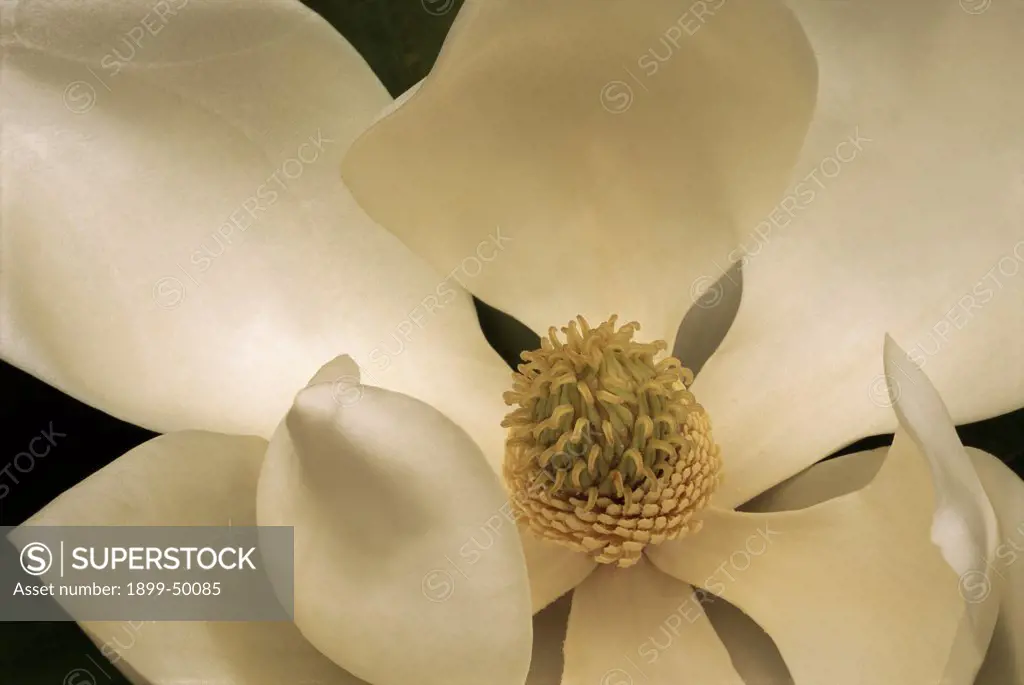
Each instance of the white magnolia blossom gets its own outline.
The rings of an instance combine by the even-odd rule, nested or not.
[[[26,525],[294,525],[296,550],[295,623],[148,623],[113,660],[134,683],[233,682],[252,684],[626,685],[635,682],[1009,685],[1024,680],[1024,562],[1015,563],[1024,527],[1024,485],[998,458],[961,445],[953,425],[1018,409],[1024,396],[1024,182],[1023,13],[1010,2],[759,1],[468,0],[423,87],[394,103],[351,45],[294,0],[242,4],[200,0],[37,0],[16,3],[2,24],[0,349],[5,359],[90,405],[167,434],[141,445],[57,498]],[[502,480],[508,371],[480,335],[468,290],[543,332],[578,316],[642,321],[644,339],[671,339],[692,301],[739,260],[745,291],[734,323],[689,389],[709,415],[721,456],[722,481],[692,533],[645,547],[633,566],[617,568],[515,526]],[[861,436],[896,432],[893,447],[818,461]],[[110,646],[122,624],[81,622],[96,643]]]

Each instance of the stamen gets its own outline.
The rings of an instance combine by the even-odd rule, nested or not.
[[[629,566],[637,562],[645,545],[677,538],[700,529],[695,516],[707,503],[718,482],[720,459],[706,412],[688,390],[694,375],[675,358],[667,357],[655,362],[654,357],[667,349],[665,342],[641,343],[631,340],[640,325],[633,321],[615,329],[616,316],[594,328],[581,316],[563,329],[564,344],[553,326],[539,349],[522,355],[524,361],[513,376],[513,390],[503,394],[507,405],[514,407],[501,424],[509,429],[504,470],[514,508],[535,534],[588,554],[600,562]]]

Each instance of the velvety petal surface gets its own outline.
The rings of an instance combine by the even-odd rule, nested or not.
[[[577,586],[596,568],[597,564],[592,557],[539,538],[524,527],[519,527],[519,533],[528,571],[531,589],[533,612],[539,612],[557,599]]]
[[[877,450],[823,463],[752,505],[788,510],[773,513],[735,512],[712,508],[704,513],[705,527],[699,534],[651,549],[649,556],[661,569],[729,600],[758,622],[776,642],[796,682],[904,682],[972,683],[988,648],[999,611],[1001,586],[986,582],[986,569],[995,556],[1000,526],[974,464],[961,443],[942,399],[923,371],[887,335],[883,352],[887,395],[901,426],[879,470]]]
[[[790,188],[773,209],[745,228],[746,236],[732,260],[743,261],[744,299],[729,333],[692,388],[711,416],[723,452],[725,477],[716,504],[726,508],[741,503],[860,437],[895,430],[877,343],[888,330],[932,378],[957,424],[1015,410],[1024,399],[1024,235],[1020,218],[1024,215],[1024,97],[1024,13],[1012,2],[934,2],[930,0],[835,2],[795,0],[792,4],[817,54],[820,83],[817,109]]]
[[[10,535],[15,543],[20,535],[31,536],[28,527],[73,525],[194,526],[256,525],[256,485],[267,442],[260,438],[200,432],[183,432],[160,436],[137,447],[58,497]],[[314,649],[291,623],[126,621],[80,623],[105,656],[136,685],[179,685],[183,683],[245,683],[249,685],[275,685],[309,683],[328,685],[364,685],[362,681],[342,670]]]
[[[989,561],[995,553],[999,528],[995,513],[972,461],[961,442],[946,408],[936,389],[922,371],[890,337],[886,336],[884,347],[884,366],[890,401],[902,430],[906,431],[928,464],[936,499],[930,537],[948,564],[961,579],[983,576]],[[984,624],[987,606],[977,602],[968,602],[968,617],[972,623]],[[987,641],[977,647],[984,653]]]
[[[1011,685],[1024,681],[1024,482],[1006,465],[996,458],[980,450],[967,448],[997,516],[1000,533],[994,556],[981,576],[974,574],[971,588],[973,601],[984,600],[995,587],[1001,593],[999,615],[987,657],[974,685]]]
[[[409,682],[451,685],[522,685],[527,677],[531,650],[531,595],[524,556],[501,483],[469,436],[434,408],[408,396],[367,385],[352,384],[341,362],[333,363],[296,397],[294,405],[271,440],[257,490],[259,524],[295,526],[295,620],[305,637],[331,659],[375,685],[403,685]]]
[[[644,559],[626,570],[603,564],[574,591],[565,646],[565,662],[562,685],[628,685],[634,682],[649,682],[653,685],[673,685],[684,682],[745,685],[733,666],[728,653],[704,612],[699,598],[692,587],[664,574]]]
[[[1017,563],[1024,554],[1024,482],[998,458],[975,448],[965,447],[994,509],[999,527],[998,545],[982,574],[972,573],[961,580],[965,598],[974,605],[984,602],[994,590],[1000,593],[999,615],[983,666],[974,681],[975,685],[1012,685],[1024,677],[1024,633],[1021,629],[1022,595],[1024,564]],[[749,511],[793,510],[809,507],[822,501],[858,490],[866,485],[874,478],[885,459],[887,447],[860,454],[855,458],[843,457],[823,462],[768,491],[745,507]]]
[[[716,279],[696,280],[733,248],[737,235],[770,208],[784,188],[806,130],[814,98],[816,67],[799,25],[781,2],[744,0],[642,0],[582,0],[497,2],[470,0],[463,5],[438,60],[418,92],[356,142],[345,160],[344,176],[361,206],[442,272],[473,270],[465,285],[478,296],[541,332],[583,314],[596,324],[613,313],[642,322],[647,337],[671,341],[687,307]]]
[[[73,396],[116,416],[159,431],[196,428],[270,436],[294,396],[324,360],[348,352],[372,382],[428,401],[467,429],[496,464],[501,459],[504,367],[479,335],[475,312],[456,279],[437,274],[360,211],[338,178],[343,151],[391,99],[358,54],[331,27],[294,0],[263,0],[247,3],[200,0],[30,0],[5,9],[0,107],[0,224],[3,246],[0,274],[0,349],[4,358]]]
[[[979,643],[987,644],[995,619],[996,602],[988,601],[987,621],[976,635],[961,635],[961,623],[966,621],[966,604],[958,577],[929,539],[934,499],[931,489],[921,485],[928,477],[926,464],[907,436],[900,433],[877,477],[863,490],[801,510],[774,513],[706,512],[704,530],[679,544],[665,544],[650,552],[649,556],[660,569],[723,597],[753,618],[773,638],[796,682],[871,683],[943,682],[970,685],[985,652],[968,648]],[[958,655],[956,663],[946,664],[952,651]]]

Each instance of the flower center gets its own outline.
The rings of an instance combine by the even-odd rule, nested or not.
[[[513,508],[535,534],[593,556],[599,562],[630,566],[638,561],[644,547],[700,530],[694,515],[706,505],[717,484],[720,465],[719,447],[713,442],[709,418],[688,390],[694,375],[674,357],[654,358],[668,348],[664,341],[641,343],[631,340],[640,325],[632,322],[615,329],[616,316],[592,329],[581,315],[562,330],[567,342],[561,342],[553,326],[539,350],[523,353],[512,391],[504,393],[505,404],[515,407],[501,424],[509,429],[503,470]]]

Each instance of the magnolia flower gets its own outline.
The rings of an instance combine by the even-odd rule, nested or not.
[[[1015,60],[1023,17],[1006,5],[844,3],[705,2],[467,2],[424,86],[395,106],[355,51],[327,25],[290,0],[267,1],[243,8],[210,1],[18,3],[3,40],[4,257],[0,341],[4,358],[89,404],[163,432],[55,500],[28,524],[295,525],[295,624],[154,623],[122,646],[117,624],[83,622],[83,627],[135,682],[353,683],[664,682],[1010,683],[1021,680],[1024,646],[1018,550],[1023,485],[997,458],[961,445],[952,426],[1018,408],[1024,385],[1020,208],[1024,60]],[[743,262],[744,297],[728,334],[707,361],[686,359],[696,337],[679,340],[684,363],[701,368],[692,380],[648,341],[671,340],[691,300],[737,261]],[[542,332],[582,316],[594,324],[536,352],[515,384],[479,334],[467,289]],[[893,447],[816,463],[861,436],[897,430]],[[598,326],[612,314],[643,324],[635,341]],[[548,625],[554,611],[539,612],[573,588],[567,626]],[[599,346],[629,373],[585,364]]]

